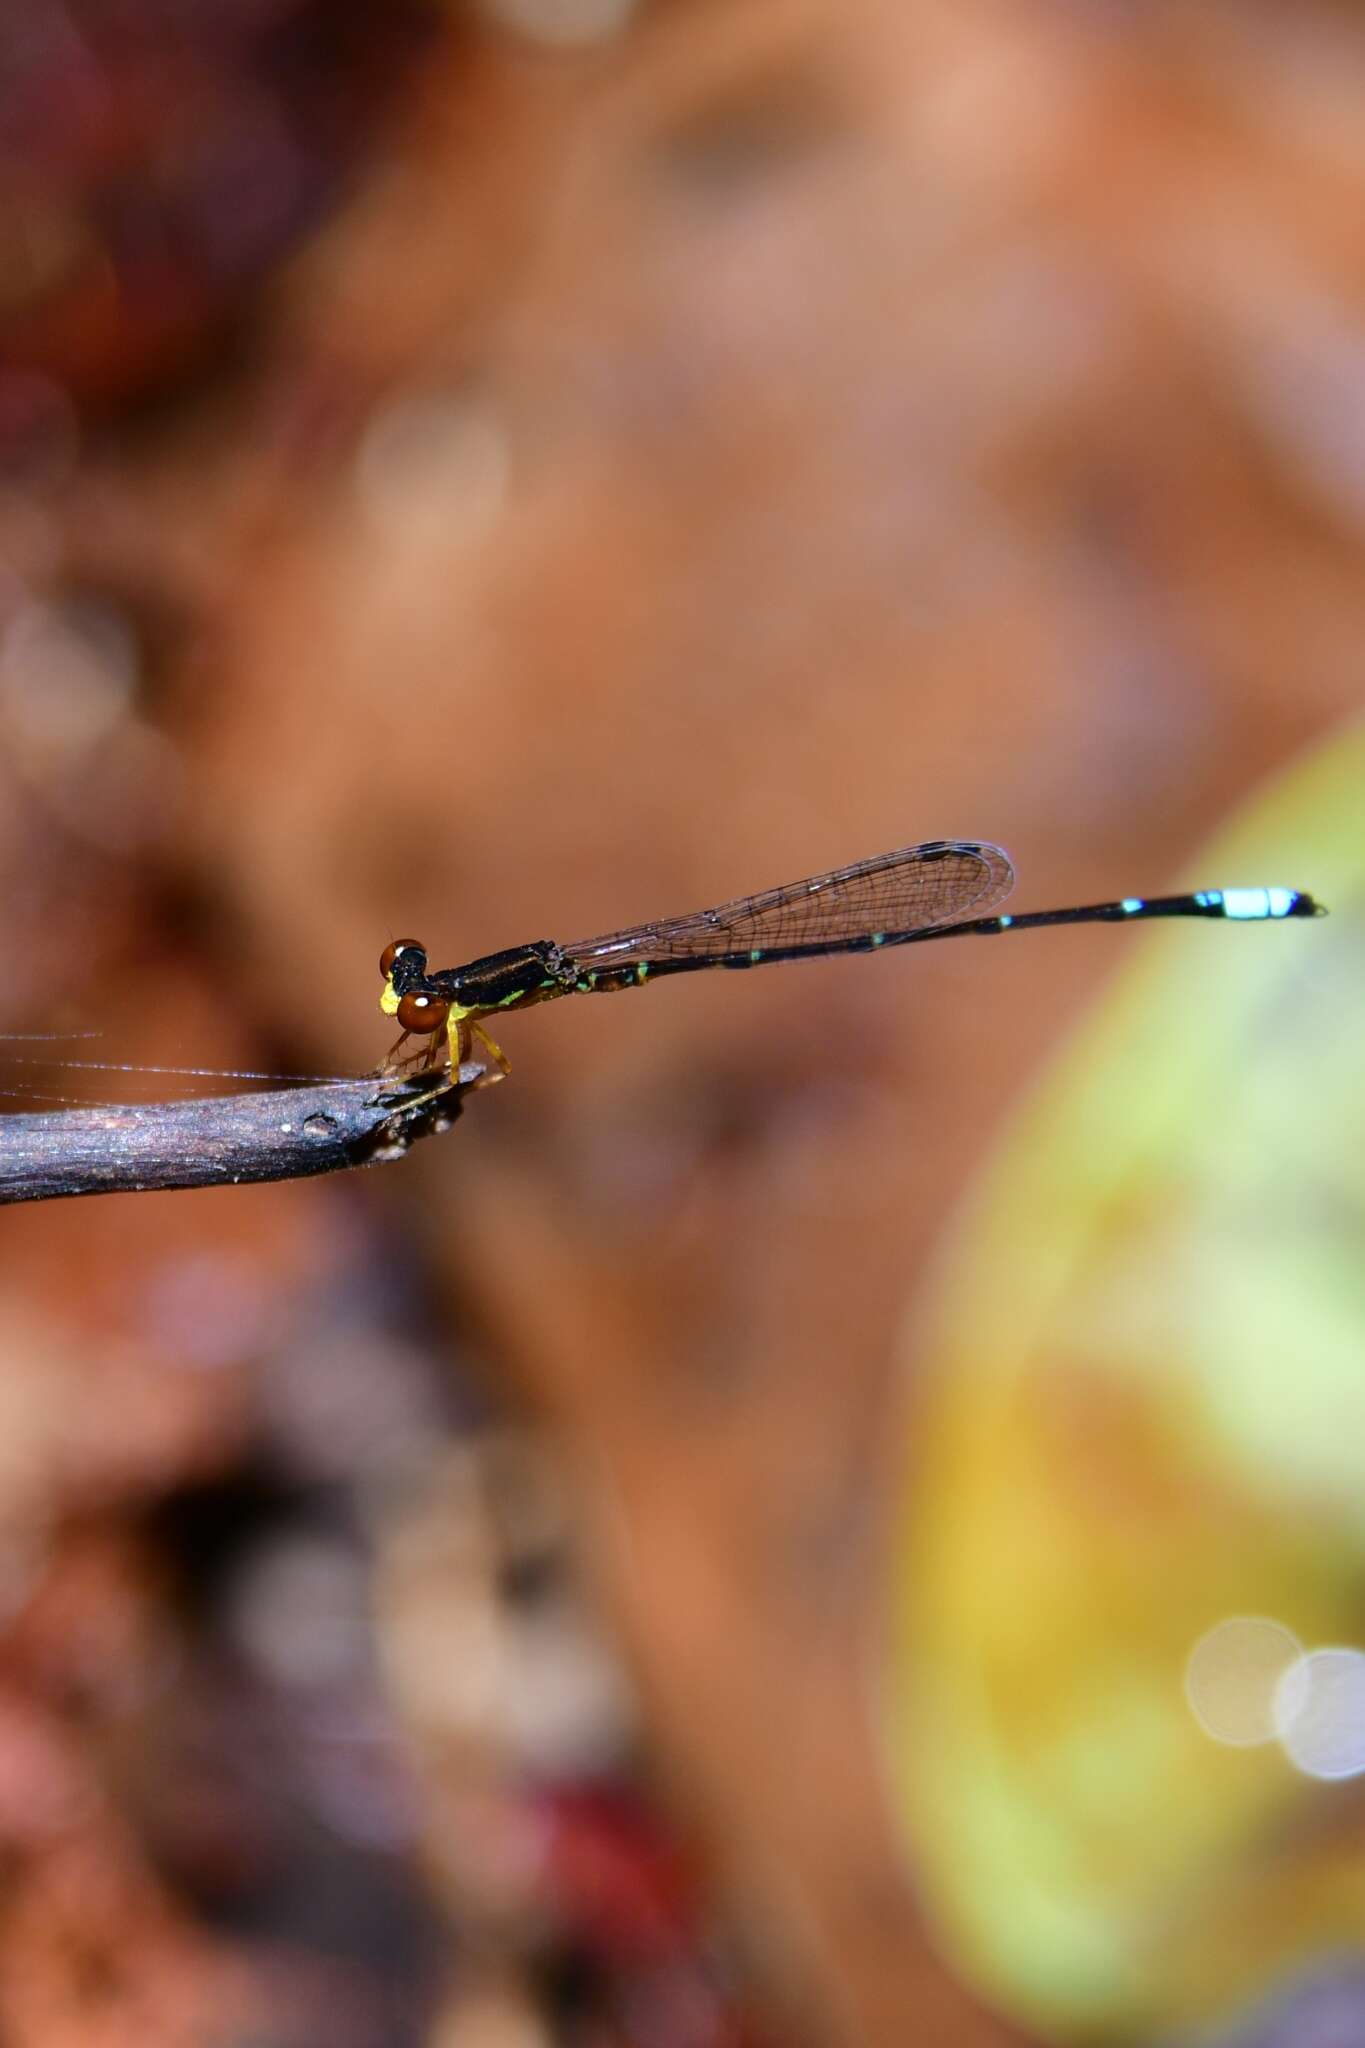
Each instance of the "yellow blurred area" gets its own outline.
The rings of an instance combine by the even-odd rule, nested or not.
[[[1010,1131],[953,1246],[916,1364],[932,1380],[919,1412],[896,1573],[896,1650],[886,1725],[925,1880],[956,1952],[1047,2030],[1130,2039],[1227,2013],[1320,1958],[1355,1949],[1365,1928],[1357,1775],[1365,1766],[1365,1724],[1357,1719],[1355,1769],[1329,1789],[1298,1772],[1283,1746],[1220,1747],[1190,1709],[1186,1666],[1201,1638],[1231,1616],[1268,1616],[1310,1647],[1365,1641],[1365,1328],[1360,1307],[1365,1198],[1365,868],[1360,831],[1365,735],[1357,726],[1300,766],[1198,856],[1201,876],[1311,874],[1331,917],[1264,948],[1237,935],[1211,975],[1196,932],[1162,933],[1073,1037]]]

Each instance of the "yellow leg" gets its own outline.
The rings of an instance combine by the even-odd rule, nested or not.
[[[431,1091],[434,1096],[458,1081],[460,1069],[476,1040],[484,1047],[498,1071],[484,1076],[475,1086],[491,1085],[510,1074],[510,1063],[500,1047],[482,1025],[470,1019],[468,1013],[452,1007],[446,1023],[428,1039],[422,1051],[400,1058],[402,1048],[415,1034],[404,1030],[390,1050],[378,1072],[399,1075],[414,1068],[417,1076],[428,1069],[439,1076],[439,1084]],[[440,1040],[444,1034],[448,1067],[440,1069]]]
[[[400,1057],[402,1047],[406,1044],[411,1034],[404,1030],[388,1050],[376,1071],[380,1075],[399,1072],[407,1062]]]
[[[498,1069],[498,1073],[485,1076],[476,1086],[488,1086],[510,1074],[510,1063],[501,1049],[479,1022],[471,1020],[468,1013],[452,1007],[445,1028],[448,1046],[449,1075],[452,1082],[458,1079],[460,1067],[472,1049],[475,1040],[482,1044]]]
[[[436,1041],[440,1033],[431,1036],[424,1050],[401,1057],[402,1048],[414,1034],[404,1030],[393,1044],[376,1070],[380,1074],[399,1074],[408,1068],[414,1068],[420,1072],[424,1066],[435,1066],[438,1059]]]
[[[480,1041],[500,1071],[501,1078],[510,1075],[510,1062],[500,1047],[487,1031],[476,1021],[470,1027],[471,1036]],[[458,1069],[458,1060],[454,1056],[454,1033],[452,1028],[452,1055],[453,1065]]]
[[[465,1047],[465,1024],[463,1014],[452,1006],[445,1028],[447,1034],[449,1071],[452,1079],[457,1078]]]

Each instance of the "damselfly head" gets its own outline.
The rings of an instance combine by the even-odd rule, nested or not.
[[[401,939],[389,943],[382,952],[379,964],[380,976],[387,981],[393,976],[401,955],[402,965],[398,978],[405,983],[420,978],[425,971],[427,955],[421,942],[411,939]]]
[[[434,1034],[444,1028],[448,1018],[450,1006],[448,1002],[416,991],[401,996],[394,1013],[401,1030],[416,1035]]]

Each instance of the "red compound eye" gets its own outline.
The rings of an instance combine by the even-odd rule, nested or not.
[[[442,1030],[447,1022],[450,1006],[447,1002],[421,994],[410,993],[400,1000],[395,1014],[401,1030],[417,1035],[430,1035]]]
[[[425,951],[420,942],[410,938],[406,938],[392,942],[386,946],[380,958],[380,972],[384,980],[388,978],[400,953],[408,950]]]

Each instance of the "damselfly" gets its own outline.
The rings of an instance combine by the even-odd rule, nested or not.
[[[1320,916],[1324,910],[1308,893],[1282,886],[1217,889],[1010,915],[983,915],[1007,896],[1015,881],[1011,861],[998,845],[966,841],[936,841],[915,845],[708,909],[565,945],[544,939],[497,952],[452,969],[428,970],[426,949],[416,940],[393,941],[381,955],[381,1011],[397,1020],[402,1034],[389,1057],[391,1063],[409,1037],[430,1039],[426,1057],[435,1065],[444,1032],[452,1075],[477,1037],[505,1074],[509,1063],[480,1021],[492,1015],[569,995],[612,992],[644,985],[664,976],[710,968],[741,969],[968,935],[989,935],[1071,924],[1126,923],[1159,918],[1203,918],[1245,923]]]

